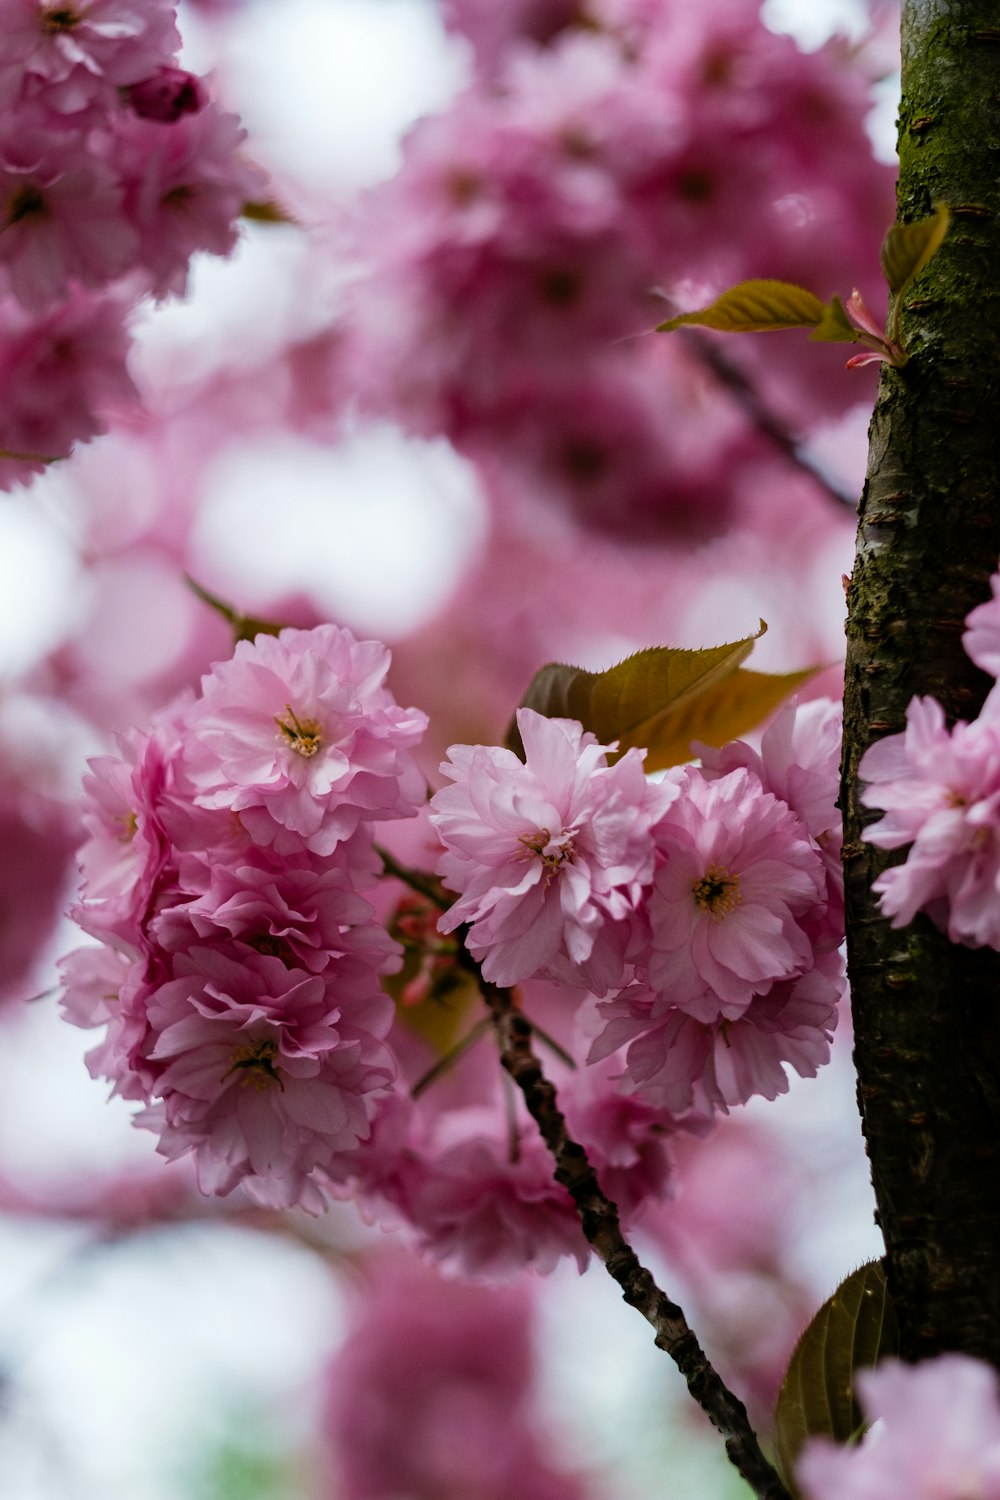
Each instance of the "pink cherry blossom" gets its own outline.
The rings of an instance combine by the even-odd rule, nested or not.
[[[392,1002],[379,990],[371,967],[345,959],[323,976],[287,966],[280,957],[260,954],[245,945],[213,948],[195,946],[174,960],[174,975],[149,994],[146,1009],[153,1043],[146,1051],[155,1073],[154,1091],[158,1099],[136,1122],[159,1133],[158,1151],[169,1159],[194,1151],[201,1191],[225,1195],[241,1182],[255,1200],[273,1207],[300,1203],[315,1212],[324,1205],[315,1175],[369,1136],[376,1100],[390,1090],[396,1068],[382,1040],[392,1020]]]
[[[912,845],[904,863],[886,870],[873,884],[883,911],[897,927],[908,924],[921,909],[955,942],[1000,948],[1000,720],[988,707],[973,724],[958,723],[948,731],[941,706],[933,699],[915,697],[908,706],[906,731],[880,740],[865,753],[859,768],[860,778],[868,784],[861,797],[866,806],[882,808],[886,815],[864,831],[863,838],[885,849]]]
[[[527,708],[516,714],[526,756],[523,762],[510,750],[481,746],[453,746],[441,769],[455,784],[434,794],[430,817],[446,850],[437,868],[446,886],[461,896],[439,924],[445,933],[469,922],[468,946],[490,981],[509,985],[538,974],[551,974],[604,992],[621,981],[630,922],[654,873],[651,827],[676,794],[673,788],[652,785],[644,778],[641,752],[632,750],[608,767],[605,747],[573,720],[546,718]]]
[[[0,7],[0,97],[15,98],[20,91],[36,99],[42,89],[47,107],[69,114],[79,113],[97,99],[105,107],[116,102],[116,88],[140,80],[174,55],[181,44],[176,25],[174,0],[75,0],[69,5],[55,0],[2,0]]]
[[[80,902],[73,912],[76,920],[92,934],[134,952],[139,949],[157,883],[172,853],[162,816],[162,803],[167,785],[172,745],[162,732],[144,736],[134,732],[119,741],[120,756],[95,757],[85,778],[83,823],[88,835],[77,856],[84,879]]]
[[[966,618],[966,630],[962,640],[967,654],[974,663],[995,678],[1000,676],[1000,573],[994,573],[990,579],[992,594],[991,599],[973,609]]]
[[[375,920],[372,905],[356,892],[356,882],[373,885],[382,864],[362,831],[338,847],[336,863],[272,858],[271,851],[252,846],[220,860],[217,850],[180,857],[177,899],[153,918],[150,931],[167,951],[178,951],[197,941],[217,939],[224,934],[312,973],[322,973],[349,954],[364,961],[377,973],[391,972],[401,965],[400,949]]]
[[[132,267],[138,247],[138,236],[122,214],[122,190],[116,173],[76,138],[23,128],[0,139],[0,266],[15,297],[28,310],[40,312],[67,293],[71,277],[90,287],[104,286]]]
[[[797,1477],[808,1500],[953,1500],[975,1496],[977,1500],[1000,1500],[1000,1392],[995,1369],[984,1363],[959,1354],[948,1354],[912,1366],[890,1359],[856,1376],[861,1402],[867,1421],[873,1425],[859,1444],[836,1446],[824,1439],[810,1438],[797,1464]]]
[[[552,1160],[533,1120],[526,1119],[511,1132],[500,1109],[471,1106],[446,1110],[416,1134],[418,1150],[396,1168],[395,1182],[383,1181],[379,1188],[416,1233],[417,1246],[446,1267],[469,1277],[506,1281],[528,1267],[540,1274],[551,1273],[563,1257],[572,1257],[583,1272],[591,1256],[573,1203],[566,1189],[554,1181]]]
[[[801,1076],[812,1077],[827,1060],[843,987],[843,965],[839,955],[827,953],[802,977],[773,985],[766,994],[754,996],[737,1019],[702,1022],[637,984],[597,1007],[603,1027],[592,1046],[589,1061],[596,1063],[629,1042],[625,1060],[624,1087],[636,1089],[645,1100],[677,1117],[689,1111],[726,1112],[757,1094],[770,1100],[787,1091],[786,1063]]]
[[[813,947],[804,925],[824,914],[825,873],[820,855],[800,820],[779,799],[764,791],[757,777],[741,767],[713,781],[689,767],[678,778],[680,793],[656,828],[656,841],[664,860],[657,872],[646,909],[652,935],[648,962],[649,983],[671,1003],[704,1022],[740,1017],[754,995],[805,971],[813,963]]]
[[[73,287],[67,299],[42,315],[30,315],[11,298],[0,299],[0,388],[3,392],[3,414],[0,418],[0,490],[28,480],[45,467],[44,460],[68,456],[75,443],[87,441],[106,429],[105,412],[113,403],[130,403],[137,394],[125,363],[129,340],[126,326],[127,308],[120,295],[98,296]]]
[[[173,121],[127,113],[118,116],[111,151],[124,188],[124,215],[138,237],[137,261],[151,273],[153,290],[157,297],[186,290],[188,261],[196,250],[226,257],[238,241],[240,215],[246,202],[265,193],[266,176],[239,153],[246,134],[237,117],[208,104],[195,112],[185,113]]]
[[[756,775],[764,789],[783,801],[799,818],[821,854],[826,874],[826,910],[822,927],[835,947],[843,941],[843,874],[841,858],[842,826],[838,802],[842,707],[825,699],[802,703],[794,699],[781,710],[763,733],[759,752],[742,741],[731,741],[718,749],[696,743],[691,747],[700,755],[703,775],[710,779],[743,766]]]
[[[422,735],[427,720],[418,710],[400,708],[384,684],[391,658],[380,643],[359,641],[348,631],[326,624],[309,631],[290,629],[238,643],[232,659],[218,663],[202,682],[202,696],[190,710],[185,768],[200,808],[234,810],[256,843],[273,847],[277,855],[307,849],[325,856],[364,822],[412,816],[423,800],[423,783],[410,752]]]

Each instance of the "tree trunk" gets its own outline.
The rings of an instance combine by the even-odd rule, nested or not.
[[[966,657],[960,642],[966,613],[987,597],[1000,550],[1000,14],[994,0],[903,0],[898,215],[903,223],[928,216],[939,201],[949,204],[954,221],[943,247],[904,295],[901,330],[912,360],[900,370],[885,369],[870,432],[869,467],[861,504],[855,569],[850,589],[845,699],[844,786],[847,924],[859,1100],[886,1251],[889,1284],[898,1307],[904,1358],[917,1359],[951,1348],[1000,1364],[1000,953],[954,946],[924,917],[896,932],[878,914],[870,883],[893,857],[859,841],[861,827],[879,814],[859,808],[856,766],[870,742],[904,727],[906,705],[915,693],[935,696],[950,720],[974,718],[991,683]]]

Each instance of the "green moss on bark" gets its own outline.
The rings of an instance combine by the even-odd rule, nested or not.
[[[887,1272],[899,1313],[903,1354],[913,1358],[957,1348],[1000,1362],[1000,954],[955,947],[924,918],[897,932],[880,918],[869,888],[888,858],[859,839],[861,826],[875,817],[858,805],[857,764],[870,742],[902,728],[911,696],[930,693],[942,702],[950,720],[974,717],[991,683],[967,660],[960,642],[966,613],[986,597],[1000,553],[1000,27],[995,3],[904,0],[899,210],[902,223],[925,217],[941,200],[950,206],[954,223],[942,249],[904,295],[901,332],[912,359],[902,370],[885,370],[870,433],[869,470],[861,503],[856,564],[850,590],[845,715],[844,802],[848,937],[859,1100],[887,1253]]]

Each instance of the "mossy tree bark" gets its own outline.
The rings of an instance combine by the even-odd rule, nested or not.
[[[939,201],[949,204],[954,221],[942,249],[905,293],[900,329],[911,359],[903,369],[884,372],[870,432],[869,470],[861,503],[856,566],[849,592],[844,782],[848,941],[860,1107],[887,1254],[888,1281],[898,1307],[904,1356],[915,1360],[951,1348],[1000,1362],[1000,953],[955,947],[925,917],[896,932],[880,917],[869,887],[891,858],[858,840],[862,825],[878,815],[858,805],[857,764],[870,742],[904,727],[906,706],[914,693],[934,695],[952,720],[974,718],[991,683],[967,660],[961,644],[964,616],[989,595],[989,578],[1000,558],[1000,13],[994,0],[904,0],[899,209],[901,223],[928,216]]]

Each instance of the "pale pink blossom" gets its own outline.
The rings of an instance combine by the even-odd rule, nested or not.
[[[446,886],[461,896],[440,923],[443,932],[471,923],[466,943],[490,980],[505,986],[536,975],[550,975],[604,992],[621,981],[631,921],[653,876],[654,850],[650,829],[675,795],[674,787],[649,784],[643,775],[642,753],[633,749],[609,767],[605,747],[573,720],[546,718],[527,708],[516,715],[525,751],[524,762],[509,749],[481,746],[453,746],[441,770],[455,784],[434,794],[430,818],[446,850],[437,868]]]
[[[80,902],[74,910],[74,918],[91,934],[134,952],[138,951],[158,881],[172,853],[162,815],[162,804],[167,788],[171,750],[175,749],[162,733],[142,735],[135,731],[119,739],[119,755],[94,758],[83,780],[84,802],[82,819],[87,836],[77,855],[83,879]]]
[[[946,1354],[913,1366],[891,1359],[857,1375],[860,1402],[870,1427],[860,1443],[837,1446],[822,1438],[809,1439],[797,1463],[797,1478],[808,1500],[967,1500],[1000,1500],[1000,1393],[996,1371],[991,1366],[963,1355]]]
[[[694,742],[691,748],[701,756],[702,773],[708,780],[742,766],[756,775],[764,789],[783,801],[799,818],[821,854],[826,874],[826,911],[822,924],[829,941],[838,947],[843,939],[842,819],[836,802],[839,796],[842,706],[825,699],[802,703],[794,699],[781,710],[763,733],[759,752],[742,741],[731,741],[717,749]]]
[[[820,854],[800,820],[750,772],[741,767],[710,781],[696,768],[686,768],[678,778],[679,794],[655,829],[662,860],[645,908],[650,927],[649,982],[668,1001],[702,1022],[739,1018],[754,996],[807,970],[813,962],[813,945],[805,927],[825,912],[825,872]]]
[[[863,838],[881,848],[894,849],[911,844],[906,861],[885,871],[873,884],[883,910],[897,928],[908,924],[921,909],[955,942],[1000,947],[1000,720],[989,711],[971,724],[959,722],[949,732],[941,706],[933,698],[913,698],[908,708],[906,731],[877,741],[864,755],[858,772],[867,785],[861,797],[866,806],[881,808],[886,816],[864,830]]]
[[[232,659],[218,663],[202,681],[202,694],[189,714],[185,767],[198,807],[236,811],[254,841],[282,855],[307,849],[326,856],[364,822],[412,816],[423,801],[424,784],[410,753],[421,737],[427,721],[418,710],[401,708],[384,684],[390,661],[388,650],[376,641],[359,641],[348,631],[328,624],[309,631],[289,629],[238,643]]]
[[[636,984],[597,1008],[605,1026],[593,1044],[588,1061],[597,1062],[628,1043],[623,1086],[636,1089],[645,1100],[677,1117],[692,1111],[725,1113],[757,1094],[771,1100],[788,1090],[787,1064],[801,1076],[812,1077],[827,1060],[843,987],[842,962],[838,954],[826,954],[802,977],[773,985],[766,994],[754,996],[737,1019],[703,1022],[673,1006],[664,1006],[661,997]]]
[[[215,850],[181,857],[179,866],[177,899],[154,916],[150,929],[166,951],[178,951],[196,942],[228,936],[312,973],[322,973],[348,955],[364,960],[376,974],[399,969],[402,951],[375,919],[371,904],[357,893],[357,882],[371,886],[381,871],[381,862],[363,831],[339,847],[336,862],[273,857],[270,850],[253,846],[222,859]]]
[[[994,573],[991,578],[992,597],[972,610],[966,618],[963,645],[967,654],[975,664],[995,678],[1000,677],[1000,573]]]
[[[92,1077],[112,1081],[112,1094],[146,1103],[151,1099],[157,1067],[145,1056],[150,1033],[145,1004],[156,983],[148,960],[136,959],[120,949],[106,945],[73,950],[59,962],[62,984],[61,1008],[68,1022],[83,1029],[108,1028],[98,1044],[86,1054],[85,1062]]]

